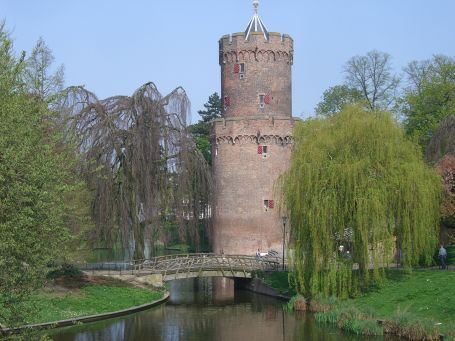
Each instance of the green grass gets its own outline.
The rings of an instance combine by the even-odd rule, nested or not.
[[[174,244],[166,247],[167,250],[172,250],[181,252],[185,253],[189,252],[190,248],[190,246],[186,244]]]
[[[48,322],[77,317],[116,311],[144,304],[158,299],[162,297],[163,293],[140,288],[123,286],[97,285],[86,285],[77,290],[73,290],[64,294],[53,292],[48,293],[44,292],[33,295],[29,304],[34,306],[38,311],[27,319],[27,324]]]
[[[336,324],[340,328],[357,334],[370,335],[381,335],[382,331],[413,339],[438,339],[440,332],[455,340],[455,272],[431,269],[426,270],[416,270],[408,274],[400,270],[387,270],[387,279],[383,283],[360,296],[352,299],[343,300],[334,298],[324,299],[320,297],[314,297],[310,302],[310,311],[319,312],[315,315],[318,322]],[[283,287],[285,283],[283,278],[272,280],[269,277],[268,284],[275,287]],[[384,326],[376,326],[376,320],[386,320]],[[320,308],[329,305],[329,310]],[[311,311],[311,306],[316,309]]]
[[[288,296],[292,296],[296,294],[296,291],[289,285],[288,278],[288,274],[287,270],[282,272],[264,272],[259,274],[259,278],[260,277],[264,283],[280,292],[282,294]]]
[[[455,322],[455,272],[451,271],[425,270],[414,270],[410,275],[397,270],[392,270],[388,272],[389,278],[381,287],[374,291],[368,293],[361,297],[350,301],[361,310],[366,309],[373,310],[377,317],[386,319],[398,311],[405,311],[409,314],[418,318],[429,319],[442,323]]]

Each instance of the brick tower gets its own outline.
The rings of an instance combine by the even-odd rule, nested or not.
[[[221,91],[224,104],[224,118],[213,121],[211,135],[212,140],[213,172],[215,181],[213,219],[213,244],[214,252],[230,254],[254,254],[258,248],[262,253],[273,249],[281,254],[283,245],[283,228],[274,187],[277,178],[288,168],[291,156],[292,130],[295,121],[292,117],[292,103],[291,72],[293,61],[293,39],[288,35],[268,32],[257,13],[259,1],[254,0],[254,15],[244,33],[238,33],[223,36],[219,42],[219,61],[221,68]]]

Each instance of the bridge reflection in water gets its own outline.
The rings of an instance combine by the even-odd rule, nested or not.
[[[90,341],[157,340],[175,341],[179,340],[192,341],[211,340],[236,341],[247,340],[256,341],[305,340],[337,341],[362,340],[362,337],[347,335],[332,327],[315,323],[312,315],[289,313],[283,309],[283,302],[275,299],[241,290],[236,290],[232,299],[223,298],[219,299],[215,293],[216,287],[211,278],[170,281],[169,286],[171,297],[168,303],[130,316],[52,331],[52,339],[60,341]],[[382,337],[371,337],[367,339],[377,341],[387,339]]]

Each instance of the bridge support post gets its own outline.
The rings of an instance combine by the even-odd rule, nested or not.
[[[232,300],[234,299],[234,279],[225,277],[212,277],[213,297],[214,301],[219,303]]]

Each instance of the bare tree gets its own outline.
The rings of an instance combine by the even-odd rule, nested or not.
[[[398,77],[393,74],[389,54],[374,50],[369,52],[364,56],[356,56],[350,59],[345,66],[346,80],[347,85],[360,91],[364,98],[369,109],[372,110],[383,108],[390,108],[394,101],[397,88],[400,81]]]
[[[63,89],[64,77],[64,68],[61,64],[53,74],[51,71],[51,67],[54,61],[54,57],[52,52],[46,44],[44,40],[40,37],[32,51],[31,55],[26,61],[26,66],[24,74],[24,79],[29,92],[40,97],[42,99],[48,101],[53,101],[51,97],[59,93]]]
[[[184,90],[178,87],[168,95],[163,97],[152,82],[139,87],[132,96],[117,96],[100,100],[92,93],[81,87],[70,87],[66,92],[68,138],[72,136],[77,141],[83,160],[81,169],[90,187],[97,194],[93,204],[93,215],[96,226],[94,238],[114,243],[121,239],[124,245],[134,248],[134,258],[143,258],[146,240],[154,241],[158,236],[164,219],[173,219],[179,223],[182,240],[189,234],[197,244],[199,237],[198,227],[201,217],[209,228],[209,216],[210,174],[209,169],[203,157],[197,149],[186,130],[186,120],[189,113],[189,101]]]
[[[447,77],[450,75],[449,68],[455,64],[455,59],[451,57],[443,55],[434,55],[432,59],[429,59],[421,61],[413,61],[408,64],[404,69],[409,85],[408,91],[415,91],[420,94],[425,81],[426,82],[430,81],[432,77],[439,77],[443,81],[447,81]]]
[[[429,60],[422,61],[413,61],[408,64],[403,70],[406,74],[410,89],[420,91],[424,79],[427,79],[429,70],[431,64]]]

